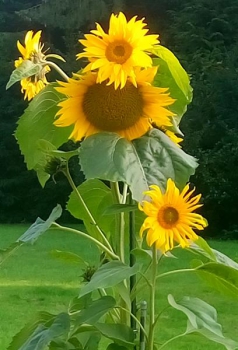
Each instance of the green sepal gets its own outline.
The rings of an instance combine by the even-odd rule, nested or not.
[[[12,73],[8,82],[6,86],[6,89],[8,89],[17,82],[23,79],[30,77],[39,73],[42,69],[42,65],[38,63],[34,63],[30,60],[24,60]]]

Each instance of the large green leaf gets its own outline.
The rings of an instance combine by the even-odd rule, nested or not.
[[[77,188],[84,201],[90,210],[94,218],[101,229],[108,235],[109,235],[115,232],[116,223],[115,222],[115,215],[105,216],[103,214],[107,207],[113,205],[113,200],[110,188],[106,186],[103,182],[97,179],[90,179],[83,183]],[[83,220],[87,230],[91,235],[100,240],[101,239],[96,230],[94,226],[89,220],[88,215],[84,207],[78,198],[77,194],[73,191],[70,196],[67,205],[67,210],[76,218]]]
[[[215,308],[203,301],[197,298],[184,297],[183,299],[178,302],[175,301],[172,295],[169,295],[168,298],[169,304],[174,308],[184,313],[188,317],[186,334],[196,333],[200,334],[204,336],[210,340],[216,342],[225,346],[227,350],[234,350],[238,348],[238,343],[230,339],[224,337],[221,325],[217,321],[217,313]]]
[[[187,105],[191,102],[192,98],[192,88],[191,88],[188,75],[176,57],[171,51],[164,47],[158,44],[151,52],[158,57],[153,59],[154,65],[159,66],[157,74],[154,80],[154,85],[161,87],[169,88],[170,96],[176,100],[173,105],[168,108],[173,111],[176,115],[175,120],[176,118],[177,125],[181,119],[181,118],[187,109]]]
[[[173,179],[177,187],[181,189],[185,186],[191,175],[193,175],[198,164],[195,158],[187,154],[173,142],[162,132],[156,129],[152,129],[144,136],[133,141],[135,147],[142,166],[144,170],[148,185],[157,184],[161,189],[166,189],[167,179],[169,178]]]
[[[82,169],[84,172],[87,179],[96,178],[112,181],[122,181],[130,185],[134,199],[141,199],[143,191],[147,190],[148,186],[144,171],[134,145],[130,142],[116,134],[112,133],[101,133],[90,136],[82,142],[80,150],[80,161]]]
[[[35,317],[20,330],[20,332],[15,335],[7,349],[8,350],[13,350],[20,349],[22,345],[26,343],[27,339],[29,339],[34,332],[37,327],[41,324],[45,324],[46,322],[53,321],[55,316],[49,313],[45,312],[39,312]]]
[[[211,263],[204,264],[197,267],[196,270],[199,276],[213,288],[219,291],[224,294],[232,297],[238,299],[238,269],[233,268],[233,267],[214,262],[209,262]]]
[[[87,267],[88,265],[86,261],[81,257],[79,255],[72,252],[68,251],[52,250],[50,253],[52,257],[53,257],[64,262],[72,264],[80,265],[84,264],[83,265]]]
[[[59,337],[68,333],[70,328],[70,319],[68,314],[66,313],[62,313],[58,315],[57,315],[53,321],[53,323],[49,326],[46,324],[41,324],[37,327],[33,333],[21,347],[19,350],[45,350],[47,345],[54,339]]]
[[[104,296],[99,299],[94,301],[86,308],[80,311],[79,315],[75,317],[74,322],[74,324],[76,327],[84,323],[88,324],[93,325],[100,320],[100,318],[116,305],[116,302],[114,298],[110,296]]]
[[[123,324],[115,324],[97,323],[95,326],[101,333],[104,336],[112,340],[120,345],[123,345],[130,348],[134,346],[135,345],[133,342],[135,338],[135,334],[132,329],[127,326]]]
[[[39,146],[39,140],[45,140],[51,143],[56,149],[68,140],[72,128],[70,127],[61,128],[53,125],[55,115],[58,110],[57,104],[66,97],[55,90],[56,84],[49,84],[38,94],[35,97],[31,102],[19,120],[17,130],[16,128],[15,136],[18,142],[21,152],[24,156],[25,161],[28,169],[35,169],[42,159],[42,150]]]
[[[116,285],[122,281],[137,273],[139,269],[139,265],[135,265],[131,267],[119,261],[111,261],[102,265],[93,275],[89,283],[81,288],[79,294],[79,298],[95,290],[102,288],[108,288]]]
[[[128,184],[132,192],[133,199],[140,201],[143,199],[143,192],[148,190],[149,185],[156,184],[163,189],[165,189],[168,178],[172,178],[178,187],[182,188],[186,183],[191,175],[194,174],[197,163],[195,159],[184,152],[176,145],[162,132],[156,129],[153,129],[144,136],[131,142],[113,133],[102,133],[93,135],[84,140],[81,145],[80,152],[80,160],[82,169],[87,179],[98,178],[111,181],[122,181]]]
[[[39,64],[33,63],[32,61],[28,60],[24,60],[12,73],[8,82],[6,86],[6,89],[10,88],[13,85],[17,82],[25,78],[27,78],[39,73],[42,68],[43,67]]]
[[[61,215],[62,213],[62,209],[60,205],[57,205],[52,211],[48,219],[45,221],[40,218],[37,218],[35,222],[29,228],[16,242],[27,243],[29,242],[32,243],[39,238],[39,236],[49,229],[53,222],[58,219]]]

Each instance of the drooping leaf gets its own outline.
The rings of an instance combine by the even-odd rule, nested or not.
[[[171,97],[177,100],[168,108],[176,114],[175,118],[178,125],[181,119],[181,118],[187,109],[187,105],[191,102],[192,98],[192,89],[190,84],[188,75],[174,54],[168,49],[160,45],[153,48],[152,53],[158,57],[153,59],[154,65],[159,66],[157,74],[154,81],[154,85],[161,87],[168,88]]]
[[[93,275],[89,283],[84,286],[80,289],[79,296],[80,297],[100,288],[108,288],[116,285],[122,281],[137,273],[139,267],[137,264],[131,267],[119,261],[111,261],[102,265]]]
[[[117,182],[118,181],[122,181],[128,184],[131,188],[134,199],[141,199],[143,191],[147,190],[148,187],[144,171],[141,164],[136,151],[134,145],[130,142],[116,134],[112,133],[101,133],[90,136],[82,142],[80,150],[80,161],[82,169],[84,172],[87,179],[96,178]]]
[[[29,242],[32,243],[39,238],[39,236],[49,229],[53,222],[58,219],[61,215],[62,213],[62,209],[60,205],[57,205],[52,211],[48,219],[45,221],[40,218],[37,218],[35,222],[30,227],[16,242],[27,243]]]
[[[20,118],[18,124],[15,134],[17,140],[22,154],[29,170],[34,169],[38,165],[42,158],[42,150],[39,146],[39,140],[45,140],[51,143],[56,149],[64,143],[67,142],[72,128],[70,127],[61,128],[53,125],[55,115],[58,110],[57,104],[65,98],[63,95],[57,92],[55,88],[56,84],[49,84],[38,94],[35,97],[30,103],[28,107]]]
[[[135,338],[135,334],[131,328],[123,324],[115,324],[97,323],[95,326],[101,333],[104,336],[112,340],[120,345],[125,346],[130,348],[134,346],[133,342]]]
[[[217,321],[217,313],[215,308],[203,301],[197,298],[184,297],[183,299],[178,302],[175,301],[172,295],[169,295],[168,298],[169,304],[174,308],[184,313],[188,317],[186,334],[196,333],[200,334],[204,336],[210,340],[225,346],[227,350],[234,350],[238,348],[238,343],[232,340],[225,337],[222,332],[222,327]]]
[[[6,89],[8,89],[17,82],[25,78],[27,78],[39,73],[42,68],[42,66],[29,60],[24,60],[12,73],[8,82],[6,86]]]
[[[50,252],[51,256],[55,258],[64,262],[70,263],[73,264],[81,265],[82,264],[86,266],[88,266],[87,262],[77,254],[67,251],[54,250]]]
[[[169,178],[173,179],[177,187],[181,189],[185,186],[191,175],[193,175],[198,164],[195,158],[187,154],[170,140],[164,133],[156,129],[152,129],[145,135],[133,141],[135,147],[145,173],[148,185],[157,184],[163,191],[166,187],[168,177]]]
[[[41,324],[45,324],[45,323],[53,320],[55,316],[47,312],[39,312],[35,317],[20,330],[13,338],[10,344],[7,349],[8,350],[13,350],[20,349],[21,347],[30,337],[38,326]]]
[[[94,300],[89,306],[85,308],[80,312],[78,316],[75,317],[74,325],[76,327],[84,323],[88,324],[93,325],[100,320],[100,318],[116,305],[116,302],[114,298],[110,296],[104,296],[97,300]]]
[[[110,188],[107,187],[104,183],[97,179],[90,179],[83,183],[77,188],[84,201],[89,208],[93,216],[100,228],[110,236],[111,233],[115,232],[115,216],[107,217],[103,215],[105,209],[113,204],[113,200]],[[101,240],[100,236],[99,236],[94,224],[89,220],[88,215],[83,205],[79,200],[77,195],[75,191],[73,191],[70,196],[67,205],[67,210],[76,218],[83,220],[86,228],[89,233],[94,237]]]
[[[178,187],[183,187],[194,172],[197,165],[196,160],[184,152],[178,147],[162,132],[156,129],[152,129],[147,134],[140,138],[130,142],[116,134],[112,133],[102,133],[93,135],[87,138],[82,142],[80,150],[80,163],[87,179],[98,178],[111,181],[121,181],[129,185],[134,199],[140,202],[143,198],[143,192],[148,190],[150,184],[156,184],[165,190],[168,177],[173,179]]]
[[[196,271],[201,278],[213,288],[219,291],[224,294],[232,297],[238,299],[238,270],[230,266],[224,265],[220,263],[212,262],[208,262],[210,263],[203,264],[197,267]]]
[[[200,254],[208,258],[213,261],[216,261],[214,252],[213,251],[213,250],[208,244],[202,237],[199,237],[196,241],[191,243],[188,249]]]
[[[196,242],[191,243],[189,249],[206,257],[210,260],[224,265],[229,266],[237,270],[238,270],[238,264],[233,260],[224,254],[210,247],[206,241],[200,237],[196,241]]]
[[[69,313],[76,313],[86,308],[93,303],[92,302],[91,294],[87,294],[82,297],[76,297],[71,300],[69,308]]]
[[[45,350],[47,345],[54,339],[59,337],[68,333],[70,328],[70,319],[68,314],[66,313],[61,313],[55,317],[51,325],[49,326],[46,324],[39,324],[38,326],[33,333],[21,347],[19,350]]]

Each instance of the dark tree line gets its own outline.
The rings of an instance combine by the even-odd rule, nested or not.
[[[59,175],[55,184],[52,180],[47,183],[45,189],[41,189],[34,173],[27,171],[13,135],[18,118],[26,106],[19,91],[19,86],[15,86],[9,91],[5,92],[5,86],[13,66],[14,58],[18,57],[15,40],[24,38],[25,31],[31,29],[44,31],[44,39],[54,52],[62,54],[67,60],[66,69],[69,73],[79,68],[74,56],[80,50],[77,40],[94,26],[95,21],[106,24],[111,11],[125,10],[129,17],[136,14],[140,17],[145,17],[152,32],[160,34],[161,43],[169,48],[176,54],[187,71],[191,75],[194,92],[194,99],[182,121],[181,128],[185,135],[183,149],[199,159],[200,166],[191,180],[203,195],[203,215],[207,217],[209,222],[208,235],[234,238],[238,228],[236,218],[238,214],[237,206],[238,198],[237,172],[238,168],[237,136],[238,124],[237,112],[238,92],[237,78],[238,36],[237,2],[233,0],[222,1],[204,0],[151,0],[144,1],[126,0],[98,0],[96,7],[93,0],[23,0],[25,1],[1,0],[0,5],[0,45],[1,49],[0,66],[0,90],[3,97],[0,101],[1,116],[0,120],[1,136],[0,145],[1,149],[0,160],[1,168],[0,183],[0,222],[8,222],[33,221],[37,215],[45,217],[56,203],[65,203],[70,189],[64,178]],[[82,175],[77,179],[78,183],[83,179]]]

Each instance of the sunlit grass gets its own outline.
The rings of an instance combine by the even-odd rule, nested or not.
[[[91,244],[73,234],[56,231],[48,231],[33,246],[21,246],[0,268],[0,350],[6,349],[12,338],[38,311],[48,311],[54,313],[66,311],[70,300],[77,295],[84,266],[75,264],[65,263],[54,258],[51,254],[52,250],[71,251],[81,256],[94,266],[99,260],[99,251]],[[222,324],[225,335],[237,340],[238,326],[237,316],[238,312],[238,303],[210,289],[192,273],[185,273],[175,276],[165,277],[158,281],[158,289],[157,306],[161,310],[167,306],[167,295],[172,293],[177,301],[184,295],[200,298],[214,306],[218,312],[218,321]],[[167,308],[162,314],[158,324],[156,337],[159,342],[163,342],[171,337],[183,332],[186,328],[186,318],[181,312]],[[164,349],[166,350],[199,350],[204,349],[215,350],[226,349],[222,346],[208,341],[198,336],[191,336],[177,340]],[[0,249],[6,247],[20,236],[29,226],[23,225],[0,225]],[[164,270],[170,269],[188,268],[192,256],[187,251],[174,252],[178,259],[165,259],[162,268]],[[209,243],[215,248],[223,252],[232,258],[238,261],[238,242],[221,242],[215,241]]]

